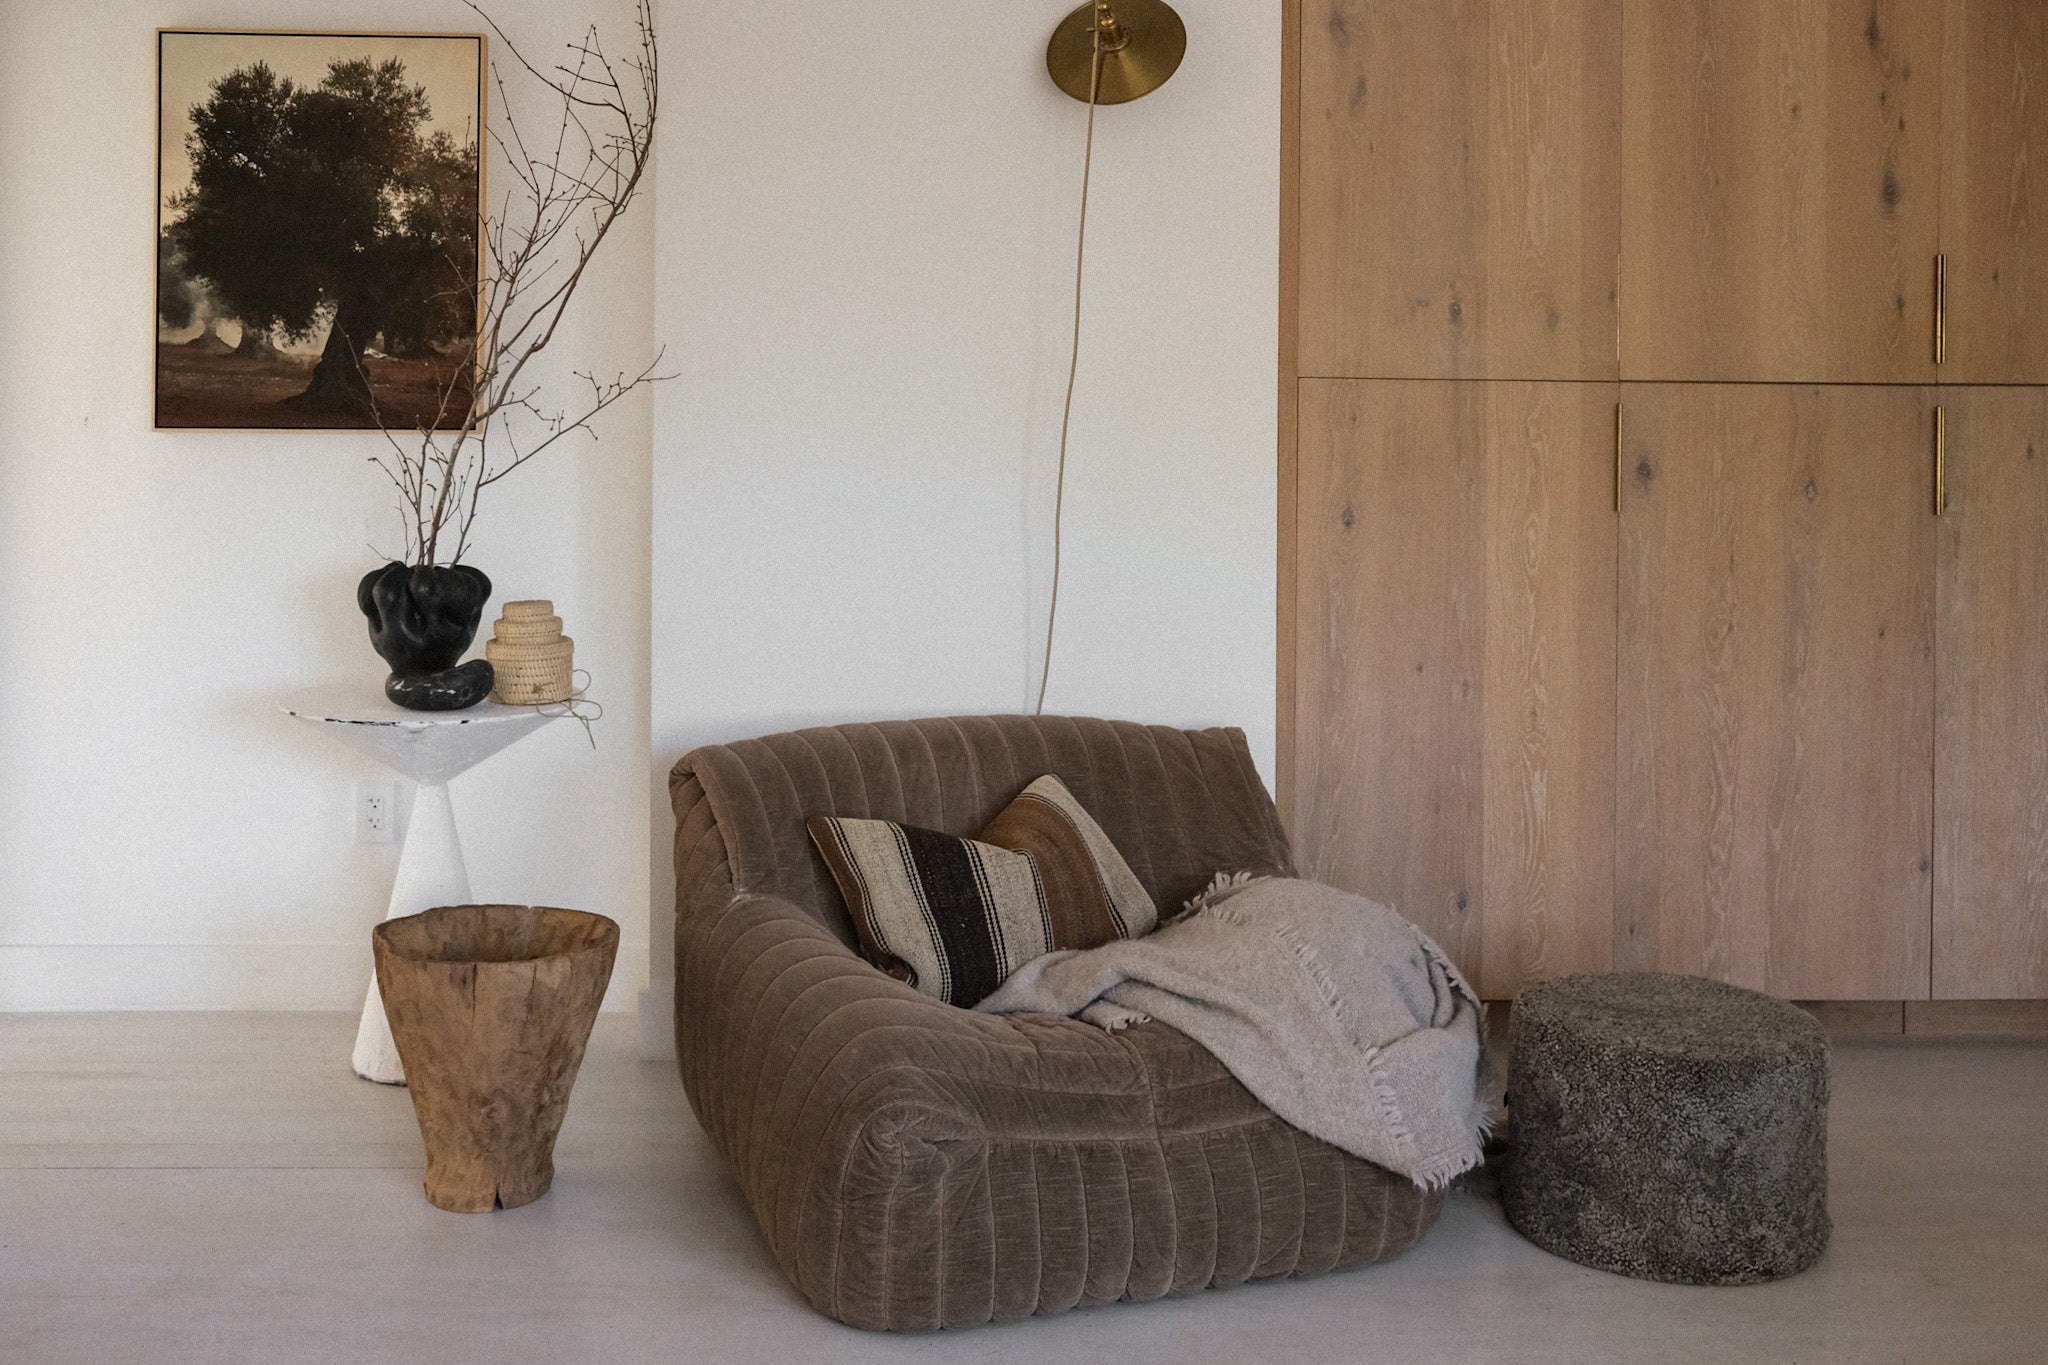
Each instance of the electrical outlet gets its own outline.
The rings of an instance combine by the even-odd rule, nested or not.
[[[390,780],[358,781],[355,791],[355,828],[357,843],[382,844],[395,842],[397,818],[395,782]]]

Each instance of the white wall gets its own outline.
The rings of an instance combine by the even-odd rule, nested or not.
[[[667,0],[665,49],[684,107],[662,156],[655,321],[686,376],[657,399],[654,481],[653,786],[691,745],[837,720],[1028,709],[1049,586],[1053,479],[1069,325],[1084,108],[1052,87],[1042,64],[1046,38],[1073,0],[940,6],[917,0],[759,0],[742,8]],[[1085,330],[1070,456],[1061,621],[1047,710],[1173,723],[1242,725],[1270,775],[1274,716],[1275,393],[1280,6],[1232,0],[1181,0],[1190,35],[1186,64],[1157,94],[1098,114]],[[659,903],[672,912],[664,842],[671,826],[657,800],[652,873]],[[667,1027],[658,1007],[642,1017],[651,1049]]]
[[[665,769],[691,745],[822,721],[1027,707],[1050,575],[1051,502],[1084,110],[1047,83],[1042,45],[1069,0],[932,8],[928,3],[664,0],[665,128],[656,204],[616,244],[560,357],[604,368],[631,364],[657,334],[684,375],[655,404],[652,484],[647,410],[620,411],[595,447],[569,450],[498,488],[476,555],[506,597],[553,596],[609,709],[594,755],[571,725],[552,726],[456,785],[478,896],[578,905],[615,914],[627,932],[614,998],[648,980],[647,896],[667,907]],[[149,431],[154,26],[473,28],[454,0],[0,1],[0,677],[0,1008],[349,1006],[358,997],[393,851],[352,842],[351,785],[374,769],[273,710],[293,687],[379,675],[351,597],[385,504],[364,438],[345,435],[169,434]],[[1243,727],[1269,771],[1273,736],[1273,470],[1279,7],[1182,0],[1191,40],[1184,69],[1157,95],[1100,113],[1085,340],[1071,456],[1061,629],[1049,710]],[[500,0],[493,8],[529,44],[565,39],[589,17],[617,30],[625,0]],[[659,550],[648,580],[650,498]]]
[[[364,541],[386,526],[387,491],[366,462],[374,438],[353,435],[151,432],[155,26],[475,30],[474,17],[452,0],[205,0],[175,5],[144,0],[0,0],[0,679],[0,1009],[353,1006],[368,975],[367,929],[382,911],[395,851],[352,841],[352,786],[376,768],[276,710],[293,688],[345,679],[374,690],[383,675],[353,602],[354,580],[375,562]],[[455,801],[479,898],[580,906],[618,917],[626,934],[613,997],[628,1002],[646,977],[648,405],[607,417],[598,444],[557,451],[492,491],[472,560],[494,577],[498,598],[553,597],[608,709],[594,754],[577,727],[560,721],[456,783]],[[615,242],[554,354],[563,365],[621,368],[642,359],[651,339],[652,202]],[[620,0],[495,0],[492,9],[528,45],[558,45],[593,18],[624,36],[631,8]]]

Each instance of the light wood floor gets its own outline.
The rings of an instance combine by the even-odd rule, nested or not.
[[[1860,1362],[2015,1362],[2048,1360],[2048,1045],[1902,1042],[1845,1045],[1838,1050],[1832,1136],[1834,1245],[1819,1267],[1787,1283],[1744,1289],[1693,1289],[1633,1282],[1580,1268],[1534,1249],[1506,1227],[1482,1180],[1453,1196],[1441,1225],[1406,1258],[1360,1271],[924,1338],[863,1336],[817,1317],[778,1277],[736,1193],[698,1132],[670,1067],[633,1061],[630,1020],[605,1018],[576,1092],[551,1194],[525,1209],[475,1217],[436,1212],[418,1192],[419,1147],[405,1092],[355,1081],[345,1063],[354,1021],[339,1015],[132,1015],[0,1016],[0,1360],[10,1365],[145,1362],[516,1362],[1109,1361],[1122,1365],[1279,1362]]]

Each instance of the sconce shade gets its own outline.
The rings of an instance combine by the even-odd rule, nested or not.
[[[1113,0],[1113,13],[1125,39],[1119,46],[1105,46],[1096,104],[1120,104],[1142,97],[1165,83],[1179,67],[1186,50],[1187,34],[1180,16],[1163,0]],[[1089,98],[1097,6],[1092,0],[1070,13],[1055,29],[1047,49],[1047,68],[1054,82],[1070,96],[1085,103]]]

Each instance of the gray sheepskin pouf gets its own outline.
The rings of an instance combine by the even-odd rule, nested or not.
[[[1649,973],[1568,976],[1527,989],[1514,1004],[1507,1099],[1510,1128],[1501,1192],[1512,1225],[1537,1245],[1580,1264],[1639,1278],[1690,1284],[1734,1285],[1777,1279],[1806,1269],[1822,1254],[1829,1236],[1825,1158],[1829,1052],[1825,1033],[1805,1011],[1767,996],[1694,977]]]

